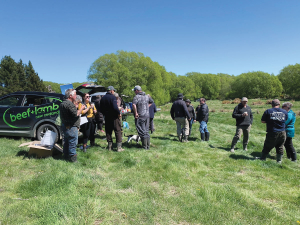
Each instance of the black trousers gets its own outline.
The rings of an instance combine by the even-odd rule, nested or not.
[[[286,138],[286,132],[284,131],[280,131],[282,132],[269,132],[266,134],[266,138],[264,144],[264,146],[262,152],[266,154],[267,155],[275,146],[276,150],[276,153],[282,155],[283,155],[283,148]]]
[[[286,150],[287,158],[292,158],[292,154],[295,154],[296,152],[293,146],[292,139],[291,137],[286,137],[286,142],[285,140],[284,146]]]
[[[83,133],[83,144],[87,144],[88,140],[90,140],[90,144],[94,144],[95,142],[95,121],[93,119],[89,119],[88,117],[88,123],[82,124],[80,128],[81,128],[81,132]]]
[[[117,143],[121,143],[122,141],[122,129],[121,122],[120,118],[114,119],[109,118],[105,117],[105,127],[107,142],[113,142],[112,138],[112,134],[113,130],[115,132],[116,140]]]

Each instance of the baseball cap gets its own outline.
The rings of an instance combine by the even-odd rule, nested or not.
[[[134,88],[134,89],[131,90],[133,91],[137,91],[135,90],[141,91],[143,89],[138,85],[137,84]]]
[[[190,103],[192,102],[188,99],[186,100],[184,101]]]
[[[275,106],[280,105],[280,101],[278,99],[274,99],[273,101],[272,99],[272,105]]]
[[[107,90],[109,91],[113,90],[116,91],[116,89],[112,86],[108,86]]]

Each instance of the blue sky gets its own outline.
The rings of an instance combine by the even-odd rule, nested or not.
[[[251,71],[263,71],[277,75],[284,67],[290,64],[300,63],[300,0],[294,0],[199,0],[195,1],[161,0],[144,1],[96,0],[53,0],[49,1],[37,0],[12,0],[1,2],[0,13],[0,58],[9,55],[17,61],[21,58],[25,64],[30,60],[43,81],[50,81],[61,83],[81,82],[86,81],[89,68],[96,59],[105,54],[115,53],[119,50],[140,52],[164,66],[168,72],[173,72],[180,76],[189,72],[212,73],[224,73],[235,75]]]

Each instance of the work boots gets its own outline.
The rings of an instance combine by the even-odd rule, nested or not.
[[[73,163],[77,162],[77,154],[76,154],[72,156],[71,155],[69,161]]]
[[[181,143],[182,139],[182,135],[180,135],[182,134],[178,135],[178,138]]]
[[[201,133],[200,131],[201,139],[201,141],[205,141],[205,133]]]
[[[297,153],[295,152],[296,153],[291,153],[291,161],[293,162],[297,162]]]
[[[260,159],[258,160],[266,161],[267,154],[266,154],[263,152],[262,151],[261,157],[255,157],[255,159]]]
[[[282,160],[282,156],[284,155],[278,154],[276,156],[276,160],[278,164],[281,164]]]
[[[112,145],[113,143],[112,142],[108,142],[108,151],[111,151],[112,149]]]
[[[120,143],[117,143],[117,152],[121,152],[125,150],[122,148],[122,142],[118,142]]]
[[[209,132],[205,132],[205,141],[209,141],[209,139],[210,133]]]
[[[188,143],[188,137],[190,136],[186,135],[185,135],[183,140],[181,141],[186,143],[187,141]]]
[[[150,137],[148,137],[147,140],[147,148],[149,151],[150,147]]]

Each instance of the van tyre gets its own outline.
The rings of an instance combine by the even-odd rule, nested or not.
[[[58,141],[59,135],[57,128],[53,125],[49,124],[44,124],[40,126],[37,130],[37,135],[36,133],[37,140],[41,141],[41,140],[45,134],[47,130],[49,130],[55,132],[57,134],[56,138],[55,143]]]

